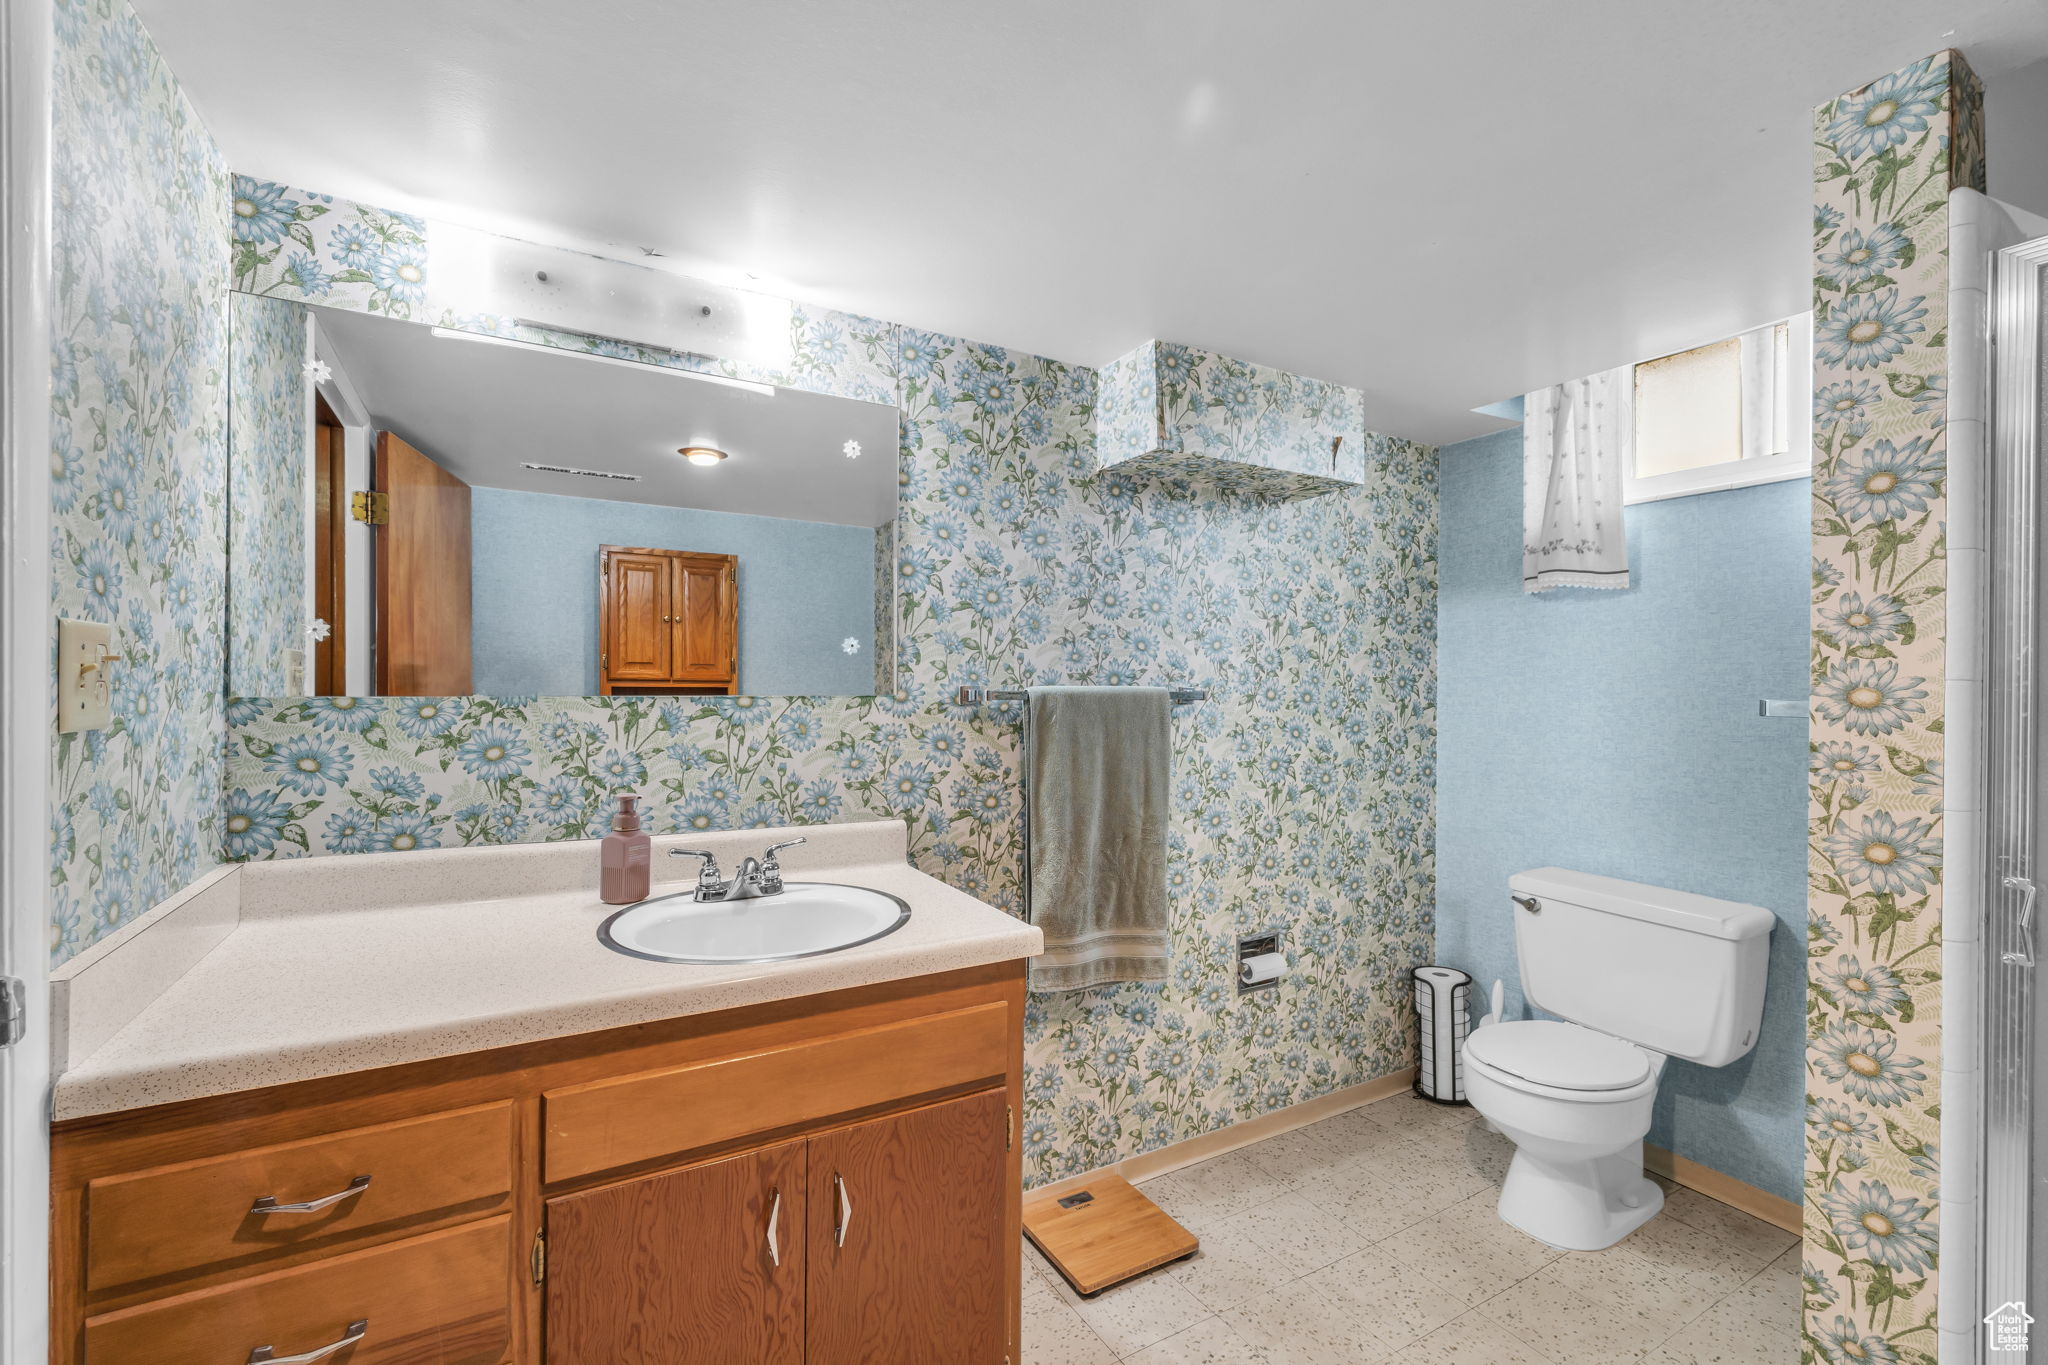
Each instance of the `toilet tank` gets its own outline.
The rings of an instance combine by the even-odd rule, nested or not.
[[[1763,1006],[1769,936],[1776,918],[1764,908],[1653,886],[1556,868],[1540,868],[1510,877],[1519,963],[1525,998],[1544,1011],[1668,1055],[1710,1066],[1726,1065],[1754,1047]]]

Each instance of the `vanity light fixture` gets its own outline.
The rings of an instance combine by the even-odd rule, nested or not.
[[[842,452],[847,459],[857,459],[861,453],[860,443],[854,439],[849,439],[842,445]]]
[[[642,370],[651,370],[685,379],[739,389],[772,398],[778,390],[772,385],[716,374],[678,368],[649,361],[640,361],[512,338],[437,326],[430,328],[431,335],[439,338],[460,340],[515,348],[613,365],[623,365]],[[553,328],[556,332],[599,340],[594,335]],[[664,350],[663,354],[682,354]]]
[[[678,453],[692,464],[705,467],[717,465],[728,458],[727,452],[713,447],[703,446],[687,446],[678,449]]]

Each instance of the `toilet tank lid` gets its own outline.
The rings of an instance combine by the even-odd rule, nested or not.
[[[1552,867],[1519,872],[1509,879],[1513,893],[1549,899],[1718,938],[1736,940],[1766,936],[1776,923],[1775,916],[1764,908],[1656,886]]]

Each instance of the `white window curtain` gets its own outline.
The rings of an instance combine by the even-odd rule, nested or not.
[[[1524,420],[1524,541],[1523,584],[1525,592],[1538,593],[1562,587],[1621,589],[1629,586],[1623,495],[1632,428],[1633,366],[1626,366],[1526,394]]]
[[[1742,459],[1751,460],[1786,456],[1793,451],[1794,431],[1791,408],[1792,383],[1789,373],[1789,324],[1775,323],[1740,334],[1740,371]]]

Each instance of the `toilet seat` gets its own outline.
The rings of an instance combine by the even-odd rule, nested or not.
[[[1463,1051],[1467,1062],[1511,1087],[1537,1093],[1555,1093],[1586,1100],[1609,1101],[1627,1098],[1646,1084],[1654,1086],[1657,1072],[1648,1055],[1630,1043],[1568,1022],[1549,1020],[1524,1020],[1488,1025],[1469,1034]]]

